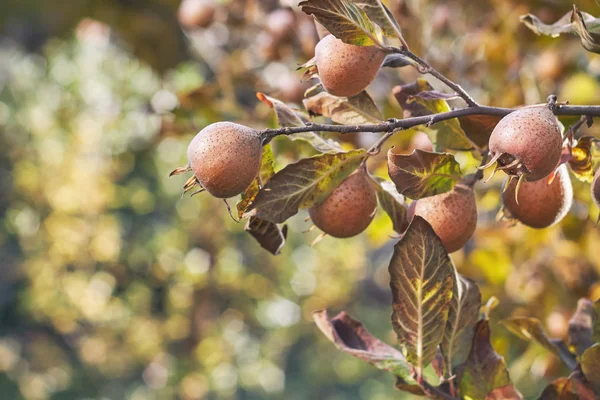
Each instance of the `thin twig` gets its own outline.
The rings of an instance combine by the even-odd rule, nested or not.
[[[264,143],[270,141],[273,137],[284,135],[292,135],[298,133],[315,131],[322,132],[335,132],[343,134],[357,132],[391,132],[395,130],[403,130],[420,125],[432,125],[450,119],[474,115],[484,115],[505,116],[517,109],[483,106],[473,106],[436,114],[415,117],[403,119],[393,119],[377,124],[353,125],[317,124],[311,123],[306,125],[294,127],[286,127],[275,129],[266,129],[260,132]],[[582,106],[560,105],[553,111],[557,115],[584,116],[596,117],[600,117],[600,105],[590,106]]]

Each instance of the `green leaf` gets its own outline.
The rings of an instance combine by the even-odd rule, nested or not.
[[[460,393],[465,398],[469,397],[473,399],[485,399],[487,395],[495,389],[503,387],[511,384],[507,368],[504,359],[495,352],[490,342],[490,332],[489,321],[483,320],[478,322],[475,328],[475,334],[471,350],[461,375],[460,384]]]
[[[600,393],[600,343],[596,343],[596,344],[589,348],[582,354],[581,359],[581,370],[586,379],[594,389],[598,393]]]
[[[308,0],[299,2],[299,6],[305,14],[312,15],[333,35],[346,43],[355,45],[364,46],[380,45],[374,26],[365,12],[350,0]]]
[[[474,329],[479,316],[479,311],[481,304],[481,295],[478,287],[474,282],[462,276],[455,271],[455,279],[453,289],[453,295],[450,304],[448,319],[441,344],[441,350],[446,364],[448,368],[448,375],[453,377],[454,367],[461,365],[467,360],[472,344],[474,333]]]
[[[271,145],[267,144],[267,145],[263,146],[262,154],[261,165],[259,172],[259,178],[262,186],[264,186],[273,175],[275,175],[274,162],[274,156]]]
[[[575,369],[577,362],[574,355],[571,353],[563,342],[559,340],[552,340],[548,338],[540,322],[537,318],[521,317],[515,317],[501,321],[500,324],[504,325],[508,330],[522,339],[529,341],[535,341],[554,354],[562,360],[570,370]]]
[[[562,377],[557,379],[545,388],[538,400],[579,400],[579,398],[573,391],[572,383],[570,379],[566,377]]]
[[[435,114],[452,111],[445,99],[429,99],[430,96],[420,97],[417,95],[422,92],[429,92],[433,91],[432,86],[424,79],[419,78],[416,82],[407,85],[399,86],[394,88],[394,94],[397,100],[404,110],[404,117],[417,116]],[[431,127],[437,131],[436,143],[436,150],[441,151],[446,149],[459,150],[472,150],[473,144],[462,129],[459,122],[456,118],[437,123]]]
[[[400,26],[392,14],[380,0],[368,0],[356,1],[353,2],[360,7],[367,15],[371,20],[381,27],[384,34],[389,37],[396,37],[401,38],[402,36]]]
[[[389,176],[395,184],[398,192],[411,199],[419,199],[436,195],[450,191],[462,178],[460,166],[452,154],[444,153],[433,153],[415,149],[411,155],[394,154],[394,147],[388,151],[388,168]]]
[[[379,369],[388,371],[407,382],[411,384],[415,383],[412,377],[413,369],[401,352],[378,339],[365,329],[362,323],[354,319],[345,312],[341,312],[333,318],[329,318],[326,310],[313,311],[313,318],[316,324],[324,335],[342,351],[365,361]]]
[[[571,18],[571,21],[574,29],[580,37],[581,43],[584,48],[589,51],[596,53],[600,53],[600,33],[591,32],[587,27],[584,19],[584,15],[579,11],[575,5],[573,5],[573,10]]]
[[[361,149],[343,153],[328,153],[305,159],[289,165],[274,175],[260,191],[244,216],[249,217],[254,216],[275,223],[281,223],[297,213],[299,208],[307,208],[322,203],[340,183],[354,171],[367,156],[365,149]]]
[[[575,34],[576,32],[572,22],[573,11],[569,11],[558,20],[551,24],[544,24],[539,18],[532,14],[528,14],[520,16],[520,21],[523,23],[536,34],[550,36],[555,38],[564,33],[568,33]],[[584,12],[579,12],[589,30],[596,31],[600,28],[600,20],[589,14]]]
[[[583,298],[578,301],[577,310],[569,321],[568,336],[569,345],[574,347],[577,354],[580,355],[588,348],[594,344],[592,337],[596,318],[596,314],[594,308],[594,304],[588,299]]]
[[[265,95],[259,92],[256,97],[275,111],[278,123],[281,127],[289,127],[304,126],[308,120],[298,111],[291,108],[280,100]],[[335,151],[338,152],[342,150],[341,145],[335,141],[330,139],[325,139],[315,132],[303,132],[286,136],[292,140],[303,140],[308,142],[317,150],[323,153]]]
[[[383,116],[375,103],[365,90],[355,96],[347,98],[339,97],[334,96],[324,91],[323,91],[311,97],[303,100],[304,105],[311,115],[319,115],[327,117],[340,124],[349,125],[374,124],[381,122],[383,120]]]
[[[384,179],[378,178],[373,178],[376,185],[378,201],[383,210],[387,213],[391,220],[395,231],[400,234],[404,233],[408,225],[407,212],[404,199],[397,191],[393,183]]]
[[[452,294],[454,267],[441,241],[427,221],[416,215],[401,240],[395,245],[392,259],[389,266],[390,282],[393,298],[393,306],[392,323],[400,344],[405,349],[407,360],[419,370],[423,369],[435,358],[438,346],[442,340],[448,316]]]
[[[274,255],[278,255],[285,243],[287,235],[287,225],[281,227],[277,224],[259,219],[255,217],[251,217],[246,225],[245,230],[251,234],[258,242],[262,247]]]

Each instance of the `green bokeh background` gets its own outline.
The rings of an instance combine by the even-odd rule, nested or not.
[[[255,98],[256,90],[297,103],[299,65],[310,58],[317,39],[312,22],[296,11],[294,35],[274,44],[266,22],[269,11],[295,2],[246,1],[221,2],[215,22],[209,28],[184,32],[176,21],[177,0],[122,0],[22,1],[10,0],[0,3],[0,399],[269,399],[378,400],[408,397],[394,389],[392,377],[336,350],[311,323],[312,310],[348,311],[383,341],[394,344],[387,267],[396,238],[385,215],[380,213],[366,233],[348,240],[325,239],[311,248],[316,231],[309,232],[304,211],[289,221],[288,242],[279,257],[267,253],[229,217],[223,203],[205,194],[181,197],[184,177],[167,178],[170,171],[186,163],[186,146],[197,131],[213,121],[230,120],[258,128],[276,126],[271,110]],[[573,180],[577,198],[570,214],[560,225],[540,232],[496,221],[502,176],[477,187],[480,217],[475,238],[453,258],[460,272],[479,283],[485,302],[494,295],[501,303],[492,313],[493,344],[509,363],[511,376],[526,398],[534,398],[548,381],[567,372],[542,348],[522,342],[496,323],[505,316],[538,316],[553,336],[565,335],[566,325],[579,297],[600,298],[597,211],[589,198],[589,185]],[[538,38],[519,24],[518,16],[531,11],[552,22],[571,8],[568,2],[519,1],[406,1],[388,1],[414,50],[464,86],[482,103],[506,107],[541,102],[552,92],[574,104],[600,104],[600,59],[581,49],[576,38]],[[382,71],[369,90],[387,117],[402,115],[390,88],[417,78],[416,72],[406,69]],[[280,137],[273,142],[278,168],[313,152],[309,146]],[[372,144],[377,136],[366,134],[339,138],[347,148]],[[372,172],[385,174],[384,156],[372,164]],[[592,0],[577,5],[592,14],[600,12]],[[393,144],[407,148],[407,139],[399,137]],[[596,126],[585,133],[597,134]]]

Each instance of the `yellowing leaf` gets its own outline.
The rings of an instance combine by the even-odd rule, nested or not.
[[[254,216],[275,223],[281,223],[298,212],[299,207],[307,208],[323,202],[336,187],[357,168],[367,155],[364,149],[342,153],[328,153],[301,160],[295,164],[290,164],[274,175],[260,191],[246,213],[246,217]]]
[[[592,145],[597,139],[591,136],[584,136],[577,141],[577,145],[571,149],[571,154],[572,158],[569,160],[569,164],[574,175],[581,181],[591,183],[594,177],[593,164],[593,147]]]
[[[313,115],[321,115],[330,118],[335,122],[346,125],[375,124],[382,121],[383,117],[377,106],[368,93],[364,91],[355,96],[347,98],[339,97],[334,96],[324,91],[323,91],[311,97],[303,100],[305,108]]]
[[[382,2],[381,0],[362,0],[353,2],[360,7],[368,16],[371,20],[381,27],[384,34],[389,37],[402,37],[400,26],[392,14]]]
[[[401,235],[406,229],[408,225],[407,212],[403,196],[398,193],[393,183],[384,179],[376,178],[375,179],[378,201],[383,210],[387,213],[391,220],[395,231]]]
[[[399,192],[409,198],[416,199],[432,196],[450,191],[458,181],[462,180],[462,174],[460,170],[460,166],[452,154],[444,153],[433,153],[415,149],[411,155],[396,154],[393,147],[388,151],[388,169],[389,175]]]
[[[435,358],[438,346],[441,342],[448,317],[454,278],[454,267],[441,241],[427,221],[416,215],[403,237],[395,246],[389,269],[393,301],[392,325],[398,337],[399,343],[406,351],[407,360],[420,370],[428,365]]]
[[[312,15],[332,34],[346,43],[362,46],[370,46],[379,44],[375,30],[375,28],[365,12],[350,0],[307,0],[299,2],[299,6],[305,14]]]
[[[598,392],[600,392],[600,343],[596,343],[596,344],[589,348],[582,354],[581,359],[581,370],[586,379],[594,389]]]

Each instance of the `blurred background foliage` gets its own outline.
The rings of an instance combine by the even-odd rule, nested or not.
[[[300,83],[297,66],[311,58],[317,37],[312,20],[299,12],[294,1],[235,0],[218,3],[213,22],[206,28],[182,29],[177,20],[178,0],[5,0],[0,3],[0,399],[370,399],[407,398],[394,390],[392,377],[335,350],[310,321],[315,309],[348,310],[377,336],[394,344],[387,267],[395,240],[388,218],[380,214],[365,234],[347,241],[327,238],[311,248],[316,232],[306,233],[305,213],[291,219],[288,241],[280,256],[270,256],[230,218],[221,202],[206,195],[181,198],[182,178],[168,179],[168,172],[185,163],[186,145],[199,129],[214,121],[231,120],[259,128],[275,125],[273,112],[255,98],[256,90],[298,104],[307,85]],[[508,361],[512,378],[527,398],[534,398],[549,380],[566,373],[558,360],[535,344],[527,345],[496,323],[509,316],[539,316],[550,335],[565,338],[568,321],[579,297],[600,298],[600,231],[593,228],[598,214],[589,197],[589,186],[574,180],[576,202],[563,224],[541,231],[495,221],[503,176],[477,187],[480,220],[473,241],[452,256],[460,272],[478,282],[485,301],[494,295],[500,303],[491,316],[494,346]],[[483,1],[391,0],[387,3],[396,15],[413,50],[462,85],[482,104],[509,106],[542,102],[550,92],[574,104],[600,104],[600,58],[580,48],[577,38],[551,39],[534,35],[519,23],[519,16],[530,11],[550,23],[571,9],[569,1]],[[387,117],[402,115],[391,93],[392,86],[416,80],[414,69],[383,70],[369,90]],[[311,153],[311,147],[279,137],[274,143],[278,167]],[[348,148],[372,144],[377,135],[355,134],[340,138]],[[593,0],[579,1],[582,11],[600,14]],[[400,134],[393,144],[410,150],[409,140]],[[384,155],[371,168],[382,171]],[[599,134],[596,125],[584,133]]]

